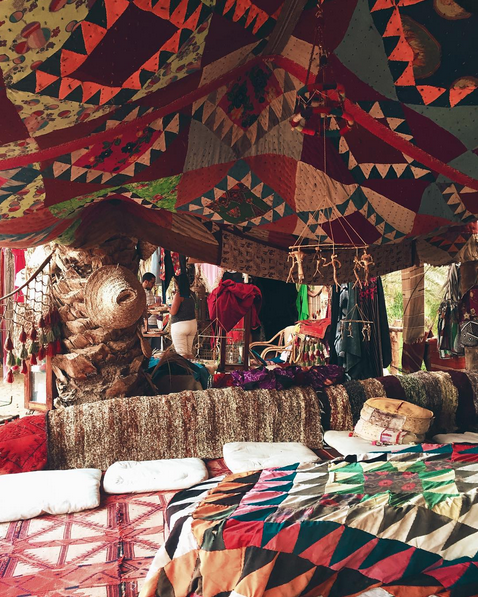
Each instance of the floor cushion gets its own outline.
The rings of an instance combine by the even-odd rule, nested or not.
[[[325,443],[336,450],[342,455],[353,455],[371,452],[386,452],[400,450],[417,444],[407,444],[383,445],[377,446],[366,440],[356,436],[350,437],[350,431],[336,431],[330,430],[325,432],[324,438]]]
[[[187,458],[183,459],[154,460],[144,461],[119,461],[111,465],[106,471],[103,482],[104,491],[111,494],[177,490],[189,488],[207,479],[208,473],[205,463],[201,460],[196,458]]]
[[[468,432],[463,433],[439,434],[434,436],[433,439],[434,442],[442,444],[453,443],[465,443],[469,444],[476,443],[478,444],[478,433]]]
[[[100,502],[100,491],[101,469],[74,469],[59,471],[38,471],[4,475],[0,476],[0,523],[33,518],[43,514],[62,514],[71,513],[98,507]]]
[[[23,417],[0,426],[0,475],[42,470],[47,464],[47,438],[45,413]]]
[[[303,444],[295,442],[278,442],[274,443],[260,442],[233,442],[224,444],[223,449],[223,454],[224,460],[228,468],[234,473],[285,466],[299,462],[310,462],[320,460],[315,453]]]

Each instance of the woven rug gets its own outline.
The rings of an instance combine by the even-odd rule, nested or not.
[[[257,390],[245,391],[240,388],[211,389],[202,391],[187,391],[162,396],[121,398],[79,405],[48,412],[48,466],[52,469],[63,469],[92,467],[104,470],[115,461],[194,457],[203,458],[221,458],[223,444],[231,441],[301,442],[311,448],[322,448],[320,406],[314,389],[297,387],[282,391],[270,390]]]
[[[157,551],[164,542],[165,521],[164,516],[166,507],[175,492],[151,492],[142,494],[102,495],[100,507],[69,515],[46,515],[29,520],[0,524],[0,596],[7,597],[136,597]],[[230,472],[225,465],[223,459],[206,462],[211,477]]]

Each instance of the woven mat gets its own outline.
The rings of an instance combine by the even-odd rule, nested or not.
[[[299,441],[311,448],[322,448],[320,408],[315,391],[310,388],[294,388],[282,391],[268,390],[243,391],[240,387],[199,391],[188,391],[162,396],[121,398],[74,406],[48,412],[48,466],[52,469],[95,467],[104,470],[115,461],[194,457],[203,458],[221,458],[223,444],[232,441]]]

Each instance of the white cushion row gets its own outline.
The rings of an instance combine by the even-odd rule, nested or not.
[[[43,514],[65,514],[98,507],[100,500],[100,491],[101,469],[75,469],[71,470],[51,471],[38,471],[14,474],[0,475],[0,523],[33,518]]]
[[[325,432],[324,437],[324,442],[331,447],[344,456],[349,455],[354,455],[371,452],[387,452],[405,449],[416,444],[379,445],[375,445],[371,442],[356,436],[350,437],[350,431],[336,431],[330,430]]]
[[[278,442],[274,443],[260,442],[231,442],[223,445],[223,456],[227,467],[234,473],[239,473],[249,471],[260,470],[266,468],[273,468],[291,465],[300,462],[312,462],[319,459],[315,453],[304,445],[296,442]]]
[[[158,491],[180,490],[188,488],[207,479],[208,473],[205,463],[201,460],[196,458],[187,458],[183,459],[156,460],[146,461],[120,461],[115,463],[108,468],[104,476],[103,485],[105,492],[112,494]]]

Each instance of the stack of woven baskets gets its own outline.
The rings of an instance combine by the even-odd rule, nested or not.
[[[371,442],[375,445],[384,445],[417,443],[422,442],[433,420],[433,412],[405,401],[392,399],[384,397],[376,397],[366,401],[361,411],[361,417],[355,427],[354,434]]]

